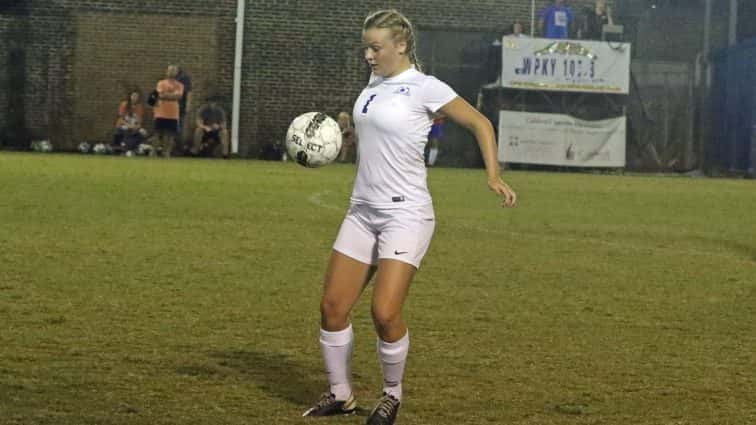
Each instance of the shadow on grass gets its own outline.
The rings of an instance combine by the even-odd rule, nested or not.
[[[260,389],[273,396],[301,406],[311,405],[327,387],[325,380],[325,375],[321,368],[314,368],[291,357],[280,353],[253,351],[231,351],[229,352],[212,352],[211,356],[219,360],[220,366],[232,369],[254,382]]]
[[[314,367],[284,354],[271,352],[253,351],[231,351],[227,352],[213,352],[209,355],[218,361],[219,368],[230,370],[253,382],[262,390],[272,396],[286,401],[304,409],[316,402],[318,398],[328,387],[325,373],[322,366]],[[359,406],[355,414],[359,416],[367,416],[370,411]]]
[[[742,255],[752,262],[756,262],[756,247],[746,243],[742,243],[734,241],[721,241],[723,244],[732,250]]]

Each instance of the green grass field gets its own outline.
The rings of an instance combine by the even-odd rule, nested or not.
[[[291,163],[18,154],[0,155],[0,424],[362,424],[365,416],[320,420],[299,417],[326,387],[317,338],[322,274],[347,203],[355,169],[343,164],[310,171]],[[486,188],[483,170],[432,169],[429,176],[438,221],[433,244],[416,279],[404,311],[413,335],[399,424],[521,424],[742,425],[756,422],[756,185],[753,181],[523,172],[506,173],[505,178],[519,193],[519,207],[506,211]],[[370,409],[382,384],[366,295],[354,312],[356,343],[353,370],[358,403]]]

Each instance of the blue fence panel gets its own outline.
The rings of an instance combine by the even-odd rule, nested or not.
[[[723,170],[739,172],[754,168],[752,153],[756,128],[756,39],[751,39],[731,48],[723,50],[714,55],[714,77],[711,100],[714,112],[712,126],[714,130],[709,151],[710,163]]]

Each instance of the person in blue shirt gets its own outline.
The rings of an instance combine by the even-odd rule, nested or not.
[[[569,27],[574,19],[573,13],[570,7],[565,5],[565,0],[554,0],[554,4],[543,10],[540,15],[539,30],[543,37],[555,39],[564,39],[569,38]]]

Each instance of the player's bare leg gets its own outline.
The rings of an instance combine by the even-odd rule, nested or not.
[[[323,295],[321,302],[321,328],[320,343],[327,370],[330,388],[313,407],[304,412],[303,416],[328,416],[354,413],[356,406],[351,387],[351,370],[350,366],[353,342],[353,337],[350,319],[351,311],[376,268],[333,250],[326,274]]]
[[[372,312],[374,324],[378,335],[377,350],[383,373],[384,381],[383,395],[369,416],[367,423],[371,425],[390,425],[394,423],[402,398],[402,382],[409,345],[409,336],[406,324],[401,315],[402,307],[409,291],[410,285],[416,271],[415,266],[393,259],[382,259],[379,265],[372,302]]]

